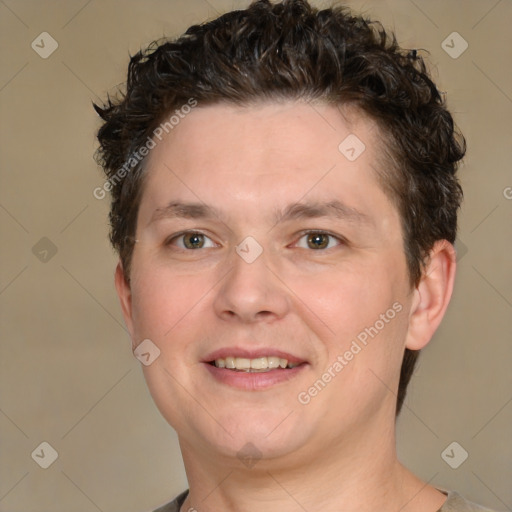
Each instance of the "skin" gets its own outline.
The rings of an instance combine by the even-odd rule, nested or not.
[[[216,511],[291,511],[437,511],[447,497],[412,474],[397,460],[395,446],[395,404],[404,347],[419,350],[428,343],[442,319],[451,296],[455,272],[455,253],[451,244],[439,240],[433,248],[423,278],[416,288],[410,287],[398,212],[379,184],[376,175],[382,160],[382,136],[374,123],[354,110],[321,104],[288,102],[239,107],[222,104],[195,108],[151,151],[147,163],[147,179],[140,206],[130,280],[125,279],[121,262],[116,269],[116,285],[134,349],[143,339],[150,339],[160,349],[160,356],[143,371],[154,400],[165,419],[177,430],[191,492],[181,510]],[[294,378],[265,389],[241,390],[215,380],[205,366],[203,358],[214,350],[232,346],[273,347],[293,354],[308,363]],[[337,359],[346,352],[361,331],[375,324],[397,301],[403,308],[306,406],[298,402],[298,393],[308,390]],[[326,217],[296,219],[275,223],[273,212],[291,203],[310,201],[327,202],[335,199],[362,214],[362,219]],[[205,203],[219,209],[224,217],[207,219],[162,218],[152,221],[156,211],[175,201]],[[351,132],[364,142],[366,150],[352,163],[337,148]],[[248,264],[234,249],[246,236],[252,236],[264,250],[254,262]],[[172,238],[185,229],[205,234],[197,249],[186,249],[184,237]],[[262,457],[249,466],[237,454],[250,442]],[[334,235],[320,239],[326,248],[313,247],[304,231],[315,229]]]

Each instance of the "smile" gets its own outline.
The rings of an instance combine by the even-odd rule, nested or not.
[[[291,369],[301,364],[290,362],[286,359],[275,356],[261,357],[251,359],[247,358],[228,356],[229,357],[215,359],[209,363],[218,368],[223,368],[235,371],[240,371],[253,373],[270,371],[274,369]]]

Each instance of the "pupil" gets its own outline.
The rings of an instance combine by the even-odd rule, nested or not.
[[[328,238],[323,234],[313,234],[309,236],[308,242],[310,242],[317,248],[321,247],[322,248],[326,246],[327,246],[326,239]],[[322,240],[323,238],[323,242],[322,244]]]

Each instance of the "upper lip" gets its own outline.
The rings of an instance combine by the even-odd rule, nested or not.
[[[241,347],[225,347],[217,350],[207,355],[203,361],[208,363],[216,360],[217,359],[224,359],[228,357],[234,357],[252,359],[264,357],[278,357],[283,359],[287,359],[288,362],[295,363],[303,363],[308,362],[304,359],[284,351],[269,347],[267,348],[249,349]]]

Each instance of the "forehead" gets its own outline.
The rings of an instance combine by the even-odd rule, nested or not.
[[[263,101],[247,106],[240,106],[224,103],[196,107],[180,119],[173,115],[176,125],[169,127],[163,139],[151,153],[149,160],[153,161],[169,150],[170,144],[180,148],[179,155],[175,155],[178,161],[194,159],[196,163],[214,153],[238,168],[237,172],[254,171],[253,166],[247,166],[247,160],[251,160],[261,168],[261,164],[267,161],[270,172],[292,163],[296,167],[307,167],[310,163],[335,162],[341,153],[350,161],[355,161],[360,153],[369,149],[371,155],[380,138],[377,126],[369,117],[353,107],[330,105],[320,102],[288,101],[277,102]],[[215,162],[205,162],[207,168],[214,164],[223,164],[218,158]],[[236,165],[237,161],[246,165]]]
[[[349,208],[378,215],[387,202],[376,175],[380,151],[381,137],[376,124],[356,110],[318,103],[290,102],[264,103],[241,107],[222,103],[193,109],[158,142],[148,157],[146,183],[141,205],[141,215],[147,217],[174,200],[213,204],[221,208],[229,204],[241,206],[236,215],[251,216],[267,208],[295,203],[304,198],[315,202],[339,199]]]

